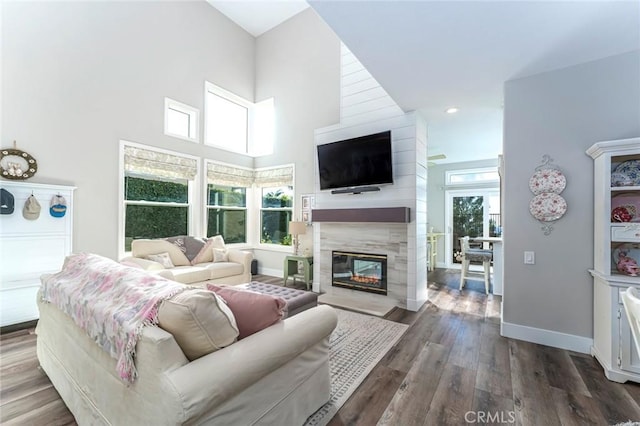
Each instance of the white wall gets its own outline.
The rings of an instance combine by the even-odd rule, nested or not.
[[[584,152],[593,142],[640,136],[640,51],[635,51],[571,67],[507,82],[505,88],[504,150],[505,172],[504,214],[503,218],[505,259],[503,309],[503,331],[506,335],[547,343],[555,336],[573,343],[576,350],[584,350],[593,335],[593,310],[592,280],[587,271],[593,264],[593,162]],[[568,203],[568,213],[557,222],[551,235],[544,236],[537,221],[529,214],[528,206],[532,195],[528,188],[528,180],[544,154],[550,155],[567,176],[567,186],[562,195]],[[536,265],[523,265],[524,250],[535,251]]]
[[[498,167],[498,158],[484,160],[465,162],[439,164],[428,167],[428,218],[427,229],[432,226],[435,232],[447,232],[447,236],[438,239],[436,262],[437,267],[445,267],[446,258],[445,247],[445,238],[452,238],[445,227],[446,221],[445,214],[446,198],[445,177],[446,171],[491,167]],[[483,188],[487,186],[465,186],[462,188],[451,188],[454,189],[470,189]]]
[[[122,139],[247,167],[259,167],[296,163],[296,202],[301,194],[313,192],[314,129],[334,123],[339,119],[339,78],[340,44],[332,31],[309,9],[256,39],[205,2],[98,2],[43,3],[3,3],[2,34],[2,146],[9,146],[15,138],[19,147],[38,159],[39,170],[32,182],[63,183],[76,185],[74,250],[98,253],[113,258],[117,257],[118,193],[118,142]],[[163,135],[163,109],[165,96],[203,110],[205,79],[253,102],[274,96],[276,109],[276,147],[273,155],[255,159]],[[260,264],[278,275],[281,271],[284,252],[255,251]]]
[[[300,195],[314,193],[315,148],[314,139],[314,129],[335,123],[339,120],[340,72],[340,41],[324,22],[318,17],[313,9],[309,8],[257,38],[256,47],[256,101],[274,96],[276,113],[276,128],[275,149],[273,155],[255,158],[256,168],[295,162],[295,184],[294,217],[300,220]],[[284,255],[292,253],[290,246],[286,252],[279,251],[253,250],[261,272],[278,276],[282,275]],[[307,247],[311,250],[313,233],[309,228],[307,235],[301,236],[300,251]]]
[[[163,135],[163,108],[165,96],[203,110],[204,81],[208,80],[250,100],[254,97],[255,39],[205,2],[4,2],[2,17],[2,116],[1,145],[6,148],[16,139],[19,148],[32,154],[38,160],[39,170],[32,182],[65,183],[77,186],[74,216],[74,251],[92,252],[115,258],[117,254],[118,197],[118,143],[122,139],[251,167],[253,159],[169,137]]]

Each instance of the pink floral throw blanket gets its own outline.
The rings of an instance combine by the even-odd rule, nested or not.
[[[132,383],[137,376],[134,360],[136,344],[145,326],[157,323],[158,308],[161,302],[190,287],[148,273],[142,270],[125,266],[114,261],[94,254],[75,254],[67,258],[61,272],[42,276],[41,294],[44,301],[52,303],[68,315],[104,350],[117,360],[117,372],[123,381]]]

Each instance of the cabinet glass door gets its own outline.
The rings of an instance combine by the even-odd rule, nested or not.
[[[612,156],[611,161],[611,176],[610,199],[611,268],[612,274],[619,274],[633,276],[640,275],[640,225],[640,157],[636,155],[626,155],[624,156]]]

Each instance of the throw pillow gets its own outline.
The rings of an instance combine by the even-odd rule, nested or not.
[[[236,288],[229,286],[219,286],[211,284],[207,284],[207,288],[223,298],[233,313],[237,323],[239,332],[238,339],[242,339],[274,324],[283,318],[286,305],[286,301],[282,298]]]
[[[187,358],[191,361],[227,346],[235,342],[238,335],[238,330],[234,316],[221,297],[209,291],[198,288],[193,288],[184,291],[163,302],[158,311],[158,325],[165,330],[172,334]]]
[[[165,240],[170,242],[177,246],[184,254],[190,262],[198,255],[206,243],[206,239],[190,236],[179,236],[173,237],[165,238]]]
[[[204,246],[200,250],[198,254],[191,260],[191,265],[195,265],[200,263],[213,262],[213,256],[212,247],[213,241],[210,239],[208,239]]]
[[[175,236],[177,237],[173,237],[163,238],[167,241],[173,244],[181,250],[182,252],[186,254],[186,249],[184,240],[185,236]]]
[[[213,259],[214,263],[221,262],[229,262],[227,250],[215,248],[213,250]]]
[[[225,243],[223,238],[221,235],[217,235],[213,237],[211,237],[212,242],[212,246],[213,248],[226,249]]]
[[[223,237],[219,235],[213,237],[208,239],[197,255],[191,260],[191,264],[194,265],[201,263],[210,262],[214,262],[213,253],[213,248],[226,249]]]
[[[163,239],[138,239],[131,242],[131,254],[133,257],[145,259],[148,255],[168,252],[174,266],[189,266],[190,264],[188,259],[179,247]]]
[[[164,253],[155,254],[151,254],[146,256],[146,259],[154,261],[161,264],[164,268],[171,268],[175,267],[171,260],[170,256],[168,252],[164,252]]]

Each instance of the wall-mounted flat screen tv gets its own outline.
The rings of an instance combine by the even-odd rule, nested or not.
[[[387,184],[393,183],[391,131],[383,132],[320,145],[317,146],[320,190]]]

